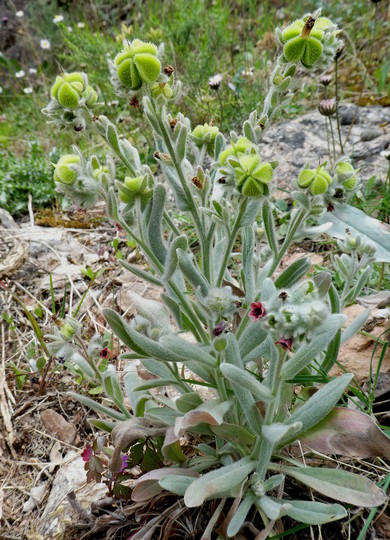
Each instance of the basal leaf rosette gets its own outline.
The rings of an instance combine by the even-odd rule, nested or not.
[[[298,19],[286,27],[286,28],[277,34],[284,47],[283,50],[284,60],[289,63],[296,64],[300,62],[306,69],[311,69],[315,64],[319,64],[325,67],[332,60],[340,42],[337,38],[337,33],[336,26],[326,17],[316,17],[309,15],[302,19]]]
[[[267,162],[262,162],[258,154],[249,154],[241,156],[238,160],[238,166],[234,166],[235,173],[236,189],[243,195],[251,198],[270,194],[268,185],[271,181],[273,176],[273,167],[271,163]]]
[[[315,169],[311,169],[307,168],[302,171],[299,175],[298,179],[298,183],[299,187],[304,189],[309,188],[312,195],[320,195],[324,194],[332,183],[332,178],[329,174],[325,169],[324,165],[320,165]]]
[[[155,44],[142,41],[137,38],[130,42],[124,41],[122,51],[116,55],[113,62],[109,63],[112,76],[112,81],[119,94],[137,92],[145,85],[152,85],[159,80],[161,73],[161,63],[160,59],[163,49],[161,45],[158,49]],[[154,92],[159,89],[154,85]],[[169,85],[165,92],[169,92]]]

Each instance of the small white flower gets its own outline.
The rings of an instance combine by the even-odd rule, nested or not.
[[[74,29],[70,26],[67,27],[68,32],[70,32],[70,34],[73,30]]]
[[[16,17],[21,18],[24,16],[24,12],[21,10],[20,10],[15,13]]]
[[[17,78],[23,78],[26,74],[24,70],[21,70],[17,72],[16,71],[15,76]]]
[[[38,74],[37,73],[37,69],[35,68],[29,68],[29,74],[34,75]]]
[[[47,50],[51,48],[51,46],[50,41],[46,39],[42,39],[41,41],[40,39],[40,47],[45,50]]]
[[[3,89],[1,86],[0,89],[0,95],[3,91]]]
[[[63,15],[56,15],[53,20],[53,23],[56,24],[57,24],[64,21],[64,19]]]
[[[210,88],[217,91],[222,81],[222,75],[218,74],[214,75],[215,76],[210,77],[208,83]]]
[[[81,29],[85,28],[85,23],[83,22],[78,22],[77,25],[78,28]]]
[[[384,150],[380,152],[381,157],[382,156],[386,159],[390,161],[390,149],[386,149],[388,150]]]
[[[24,93],[27,94],[31,94],[33,91],[32,87],[27,87],[23,89]]]

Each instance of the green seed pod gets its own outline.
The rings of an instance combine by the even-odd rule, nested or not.
[[[72,164],[80,165],[80,157],[75,154],[69,154],[61,157],[55,166],[54,178],[56,182],[70,185],[76,181],[78,175],[76,171],[70,168],[69,165]]]
[[[74,336],[75,332],[75,331],[69,323],[65,323],[63,327],[61,329],[60,333],[65,339],[69,340]]]
[[[117,71],[118,77],[122,84],[132,90],[137,90],[141,87],[143,83],[154,83],[158,78],[161,71],[161,65],[157,55],[157,48],[154,44],[142,42],[141,40],[135,39],[131,43],[125,44],[124,49],[115,57],[114,62],[117,67]]]
[[[139,176],[140,177],[135,177],[133,178],[129,177],[125,177],[125,185],[128,190],[135,194],[141,194],[145,189],[147,185],[147,181],[145,177]]]
[[[219,132],[219,128],[216,126],[212,126],[206,123],[207,124],[196,126],[190,136],[195,143],[198,147],[205,145],[207,150],[208,154],[213,155],[214,151],[214,145],[216,137]]]
[[[319,195],[325,193],[328,187],[332,182],[332,178],[326,171],[324,167],[320,166],[316,169],[304,169],[300,174],[298,178],[298,185],[302,188],[308,188],[310,185],[310,192],[314,195]]]
[[[294,22],[285,28],[282,32],[282,40],[284,44],[284,56],[285,60],[294,64],[301,62],[304,67],[311,68],[321,58],[323,51],[323,46],[326,29],[332,25],[331,20],[321,17],[315,20],[313,17],[309,17],[305,20],[301,19]]]
[[[356,175],[358,171],[354,169],[354,167],[347,161],[342,161],[337,163],[335,167],[336,172],[340,181],[343,185],[346,190],[353,190],[357,182],[357,178]]]
[[[173,96],[173,92],[172,88],[169,84],[162,82],[160,83],[156,83],[152,85],[151,86],[150,90],[152,97],[156,98],[162,94],[165,98],[169,99]]]
[[[236,143],[233,143],[221,153],[219,157],[219,161],[220,165],[224,166],[228,158],[232,156],[239,157],[239,155],[245,153],[253,144],[245,137],[240,137]]]
[[[240,166],[235,168],[237,189],[244,195],[248,197],[258,197],[268,192],[268,185],[271,181],[273,176],[273,169],[270,163],[266,162],[262,163],[259,156],[256,153],[251,155],[243,155],[239,160]]]

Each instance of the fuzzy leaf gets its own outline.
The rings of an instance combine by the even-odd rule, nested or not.
[[[285,379],[289,379],[294,377],[308,365],[316,356],[322,352],[325,347],[330,343],[345,320],[347,318],[343,315],[337,314],[332,314],[317,328],[315,337],[310,343],[303,345],[283,367],[282,374]]]
[[[275,285],[278,289],[283,288],[288,288],[292,286],[300,280],[310,269],[310,257],[305,257],[295,261],[291,264],[279,275],[275,281]]]
[[[157,184],[153,189],[152,208],[147,231],[148,233],[149,244],[153,252],[159,261],[164,265],[167,255],[167,249],[163,237],[162,229],[163,213],[165,207],[166,195],[166,189],[162,184]]]
[[[379,457],[384,457],[390,460],[390,438],[385,435],[372,417],[360,411],[337,407],[333,409],[323,420],[318,423],[311,429],[303,433],[299,438],[302,442],[314,450],[329,455],[335,454],[360,458]]]
[[[300,421],[302,427],[299,433],[303,433],[310,429],[320,422],[329,413],[339,400],[348,385],[353,378],[353,374],[345,374],[335,378],[317,391],[313,396],[288,418],[283,423],[290,425]],[[295,433],[294,438],[299,436]],[[283,443],[286,444],[287,440]]]
[[[340,519],[346,517],[347,513],[344,507],[338,504],[327,504],[311,501],[302,501],[284,500],[267,497],[269,503],[268,508],[272,505],[275,512],[277,513],[277,508],[279,505],[282,515],[286,515],[297,521],[312,525],[319,525]],[[262,505],[260,500],[260,505],[263,509],[267,505]]]
[[[340,469],[320,468],[298,467],[287,467],[281,466],[280,471],[292,477],[324,495],[333,499],[360,507],[375,507],[384,503],[387,498],[383,490],[378,487],[371,481],[364,476],[351,473]]]
[[[223,375],[230,381],[236,384],[242,385],[245,388],[250,391],[257,400],[268,401],[272,400],[274,397],[270,388],[260,382],[252,375],[242,368],[237,367],[231,364],[224,363],[219,367]]]
[[[360,235],[374,244],[376,248],[375,259],[378,262],[390,262],[390,233],[387,226],[378,220],[368,216],[364,212],[357,208],[346,204],[341,204],[336,206],[333,212],[324,213],[320,218],[320,223],[331,222],[332,224],[329,234],[335,238],[344,239],[346,234],[346,228],[348,228],[353,236]]]
[[[244,481],[249,474],[256,468],[256,462],[252,461],[250,457],[245,457],[238,461],[229,465],[207,473],[193,482],[187,489],[184,496],[184,503],[189,508],[201,506],[204,501],[217,497],[227,496]]]
[[[161,492],[163,488],[160,486],[159,481],[167,476],[172,475],[186,476],[190,478],[198,478],[200,474],[189,469],[181,468],[159,468],[143,475],[134,482],[134,487],[131,498],[136,502],[146,502]]]
[[[218,426],[222,424],[224,416],[231,407],[232,403],[228,401],[221,402],[217,400],[211,400],[203,403],[195,409],[188,412],[183,416],[176,419],[175,426],[175,434],[180,437],[188,428],[203,424]]]

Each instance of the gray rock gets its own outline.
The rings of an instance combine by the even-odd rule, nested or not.
[[[376,138],[381,136],[383,132],[381,129],[377,128],[364,128],[361,132],[360,136],[360,140],[363,141],[370,141],[376,139]]]

